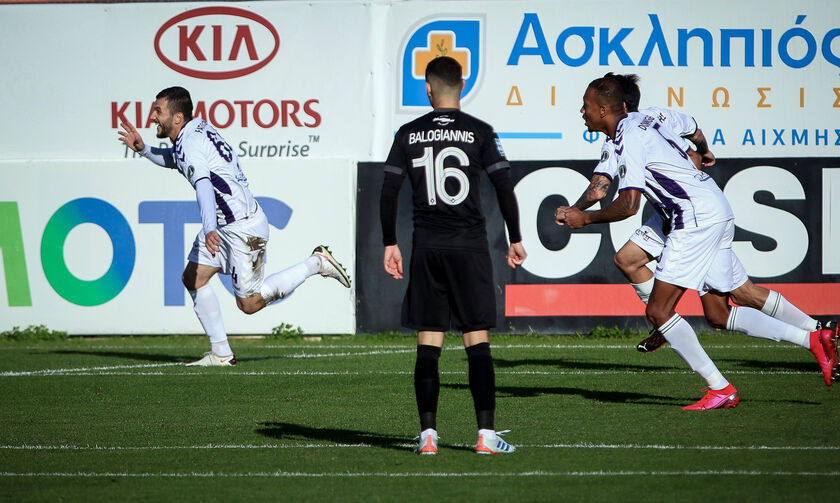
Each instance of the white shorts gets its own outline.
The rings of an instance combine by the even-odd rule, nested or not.
[[[661,255],[665,243],[666,237],[662,230],[663,222],[660,214],[656,213],[651,217],[639,228],[632,234],[629,240],[656,259]]]
[[[260,207],[247,218],[216,229],[221,240],[219,251],[212,257],[205,245],[205,238],[203,230],[198,233],[187,261],[220,268],[220,272],[231,276],[235,295],[240,298],[246,298],[260,293],[264,275],[265,251],[269,233],[268,220]]]
[[[655,279],[671,284],[695,290],[701,295],[713,290],[723,293],[731,292],[745,283],[748,279],[745,269],[733,251],[732,246],[734,235],[734,219],[706,226],[695,228],[674,230],[669,233],[665,246],[655,272]]]

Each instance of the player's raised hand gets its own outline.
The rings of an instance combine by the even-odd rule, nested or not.
[[[128,148],[135,152],[138,152],[143,150],[145,146],[141,136],[131,124],[123,121],[121,124],[125,131],[118,131],[120,136],[119,140],[123,142]]]
[[[218,252],[220,248],[221,240],[216,230],[213,230],[206,234],[205,235],[205,245],[207,249],[211,254],[214,258],[217,251]]]
[[[524,249],[521,242],[511,243],[508,251],[506,256],[508,265],[514,269],[518,266],[522,264],[527,257],[527,254]]]
[[[403,266],[401,253],[397,244],[394,245],[386,246],[384,253],[384,265],[385,271],[395,279],[403,279]]]

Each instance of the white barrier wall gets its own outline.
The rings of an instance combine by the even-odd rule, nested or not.
[[[122,161],[33,161],[9,163],[3,168],[14,175],[14,184],[0,184],[0,225],[5,274],[0,270],[0,325],[1,329],[40,324],[77,334],[148,333],[203,333],[180,279],[192,243],[201,226],[194,190],[178,171],[161,168],[140,158]],[[253,192],[269,218],[271,232],[267,250],[266,274],[279,271],[307,258],[317,244],[328,244],[353,277],[355,258],[355,217],[351,211],[355,197],[355,163],[323,160],[318,162],[249,160],[243,167]],[[330,279],[312,277],[288,298],[251,316],[238,312],[234,298],[216,278],[212,284],[219,298],[227,330],[235,334],[266,333],[285,322],[311,333],[353,333],[355,325],[353,292]]]
[[[148,117],[156,93],[167,86],[180,85],[191,91],[197,113],[214,123],[237,152],[250,151],[263,158],[359,157],[369,155],[373,88],[369,40],[363,34],[370,31],[370,6],[354,2],[265,2],[224,4],[192,3],[40,5],[0,5],[0,41],[3,78],[0,106],[6,119],[0,139],[0,159],[115,159],[127,155],[115,138],[120,121],[128,120],[150,138],[153,133]],[[46,141],[40,132],[54,131]]]
[[[596,157],[601,139],[584,131],[578,108],[587,83],[608,71],[641,75],[642,104],[676,108],[695,115],[719,157],[788,157],[837,156],[840,146],[840,4],[833,0],[810,0],[801,2],[707,1],[700,8],[666,0],[561,2],[383,1],[340,1],[285,2],[34,5],[0,6],[0,59],[4,74],[0,105],[7,120],[0,141],[0,159],[118,158],[126,154],[113,140],[120,120],[127,120],[150,133],[148,114],[155,92],[170,85],[183,85],[193,93],[198,113],[215,124],[245,157],[337,157],[374,161],[384,159],[395,128],[428,109],[421,71],[429,58],[445,53],[461,60],[467,70],[464,108],[496,126],[511,159],[586,159]],[[59,131],[46,141],[36,131]]]
[[[837,156],[840,148],[840,3],[833,0],[798,2],[708,1],[696,6],[670,1],[624,2],[592,0],[584,2],[556,1],[506,2],[406,2],[394,7],[388,26],[390,52],[396,53],[390,78],[395,92],[393,129],[423,108],[425,98],[418,86],[417,62],[443,50],[471,64],[463,107],[494,125],[511,159],[596,159],[602,139],[585,132],[579,112],[587,83],[607,72],[639,74],[643,105],[677,108],[695,116],[718,157],[776,157]]]
[[[711,0],[698,7],[668,0],[634,1],[292,1],[259,2],[0,5],[0,111],[0,249],[4,265],[0,280],[0,330],[36,322],[77,333],[200,331],[176,279],[197,224],[186,223],[184,242],[166,239],[175,224],[156,223],[168,209],[156,204],[166,200],[194,204],[194,194],[185,182],[156,180],[116,139],[120,121],[131,122],[151,144],[155,130],[148,117],[155,93],[168,86],[182,85],[192,92],[197,114],[214,124],[239,155],[260,196],[276,198],[294,208],[288,227],[275,231],[269,260],[278,267],[302,258],[319,240],[333,240],[343,262],[353,265],[356,161],[384,161],[397,127],[428,110],[421,71],[428,59],[444,54],[460,59],[465,69],[464,109],[494,125],[511,161],[596,159],[603,137],[585,132],[579,110],[586,84],[608,71],[640,75],[643,104],[676,108],[695,116],[719,159],[793,159],[791,171],[810,178],[808,158],[840,158],[840,5],[834,0],[783,2]],[[222,302],[231,332],[264,332],[284,321],[310,332],[354,332],[352,295],[325,285],[308,285],[284,305],[249,318],[235,311],[232,302]],[[87,205],[115,218],[95,224],[61,220],[68,237],[61,253],[43,238],[47,225],[64,206],[78,200],[60,216],[68,219]],[[109,225],[128,231],[136,247],[130,276],[103,229]],[[830,211],[813,243],[833,240],[839,226]],[[773,202],[742,207],[738,222],[755,222]],[[822,250],[823,261],[803,265],[804,274],[837,264],[837,250]],[[322,293],[337,310],[322,314]],[[523,199],[545,198],[517,188]],[[761,188],[755,183],[740,190],[753,194]],[[278,234],[287,245],[277,251]],[[818,281],[804,275],[796,282]]]

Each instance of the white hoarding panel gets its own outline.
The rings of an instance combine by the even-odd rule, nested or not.
[[[194,3],[35,5],[0,6],[0,65],[3,69],[0,103],[4,119],[0,141],[0,159],[116,159],[127,155],[115,138],[120,121],[128,121],[149,137],[153,131],[148,115],[157,92],[175,84],[191,91],[197,115],[207,119],[234,143],[241,156],[273,159],[338,157],[357,158],[368,155],[372,108],[371,75],[368,40],[360,34],[370,33],[370,5],[353,2],[239,2],[229,5]],[[53,130],[48,142],[42,134]]]
[[[443,53],[459,59],[465,67],[466,86],[462,103],[465,110],[491,123],[498,131],[510,159],[596,159],[603,137],[585,132],[580,110],[587,83],[607,72],[638,74],[641,78],[642,106],[672,107],[695,116],[717,157],[790,157],[837,156],[840,151],[840,5],[835,0],[814,0],[803,2],[711,1],[699,6],[663,0],[645,2],[596,0],[589,1],[475,2],[405,2],[393,5],[388,21],[388,68],[393,68],[391,77],[393,118],[388,133],[428,109],[422,70],[429,59]],[[379,147],[377,159],[385,159],[386,145]]]
[[[177,171],[160,168],[143,159],[116,161],[50,161],[4,162],[1,168],[15,177],[0,185],[0,248],[5,266],[0,272],[0,330],[40,324],[75,334],[147,333],[203,333],[180,277],[196,234],[201,228],[194,190]],[[242,164],[252,190],[269,218],[271,233],[267,248],[266,275],[271,274],[306,259],[317,245],[327,243],[352,276],[355,262],[355,162],[343,160],[322,160],[316,163],[300,160],[272,161],[252,159]],[[228,333],[264,334],[284,323],[301,327],[306,333],[351,333],[355,331],[355,310],[352,292],[331,279],[311,277],[288,298],[250,316],[237,311],[235,299],[218,278],[211,281],[219,299]]]

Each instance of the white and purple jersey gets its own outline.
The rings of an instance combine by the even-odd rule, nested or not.
[[[195,188],[197,181],[207,178],[213,186],[215,198],[217,223],[220,227],[245,218],[256,210],[257,204],[249,188],[248,181],[240,167],[236,153],[232,149],[210,124],[199,118],[194,118],[183,127],[174,142],[173,153],[176,167]]]
[[[659,204],[671,217],[671,229],[678,229],[700,227],[735,218],[731,208],[723,193],[714,180],[706,173],[697,169],[680,144],[680,137],[659,122],[657,118],[643,113],[635,112],[629,114],[617,124],[614,142],[619,181],[618,190],[638,190],[644,192],[648,198]]]
[[[690,142],[683,137],[695,134],[697,127],[696,121],[692,116],[668,109],[653,107],[647,107],[638,112],[654,118],[659,123],[670,130],[679,138],[678,145],[686,152],[690,147]],[[607,137],[602,146],[600,159],[594,170],[594,174],[602,175],[614,182],[618,169],[618,164],[615,159],[615,146],[613,140]]]

